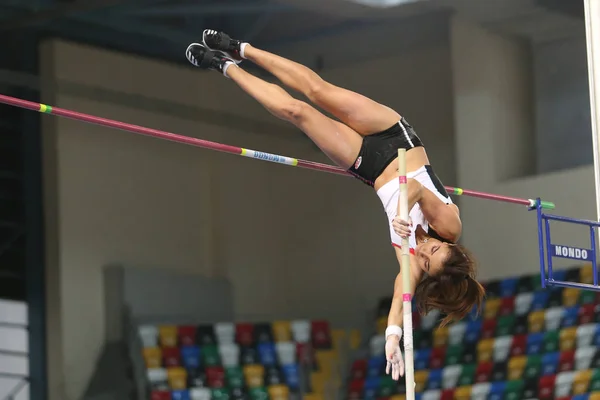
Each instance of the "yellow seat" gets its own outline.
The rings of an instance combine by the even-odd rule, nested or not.
[[[572,385],[572,390],[574,395],[582,394],[587,393],[592,375],[592,370],[587,369],[589,370],[585,370],[577,372],[574,378]]]
[[[508,380],[517,380],[522,379],[523,373],[525,369],[527,362],[527,356],[516,356],[510,358],[508,362]]]
[[[273,334],[276,342],[285,342],[292,341],[291,326],[289,321],[274,321],[272,324]]]
[[[415,392],[423,392],[425,389],[428,379],[429,371],[427,370],[419,370],[414,372],[414,378],[416,386],[415,387]]]
[[[477,360],[479,363],[484,362],[491,361],[493,356],[494,348],[494,338],[490,338],[488,339],[484,339],[480,341],[477,345]]]
[[[498,313],[501,303],[501,299],[497,298],[493,298],[493,299],[486,300],[483,315],[484,319],[495,319]]]
[[[264,387],[264,365],[253,364],[255,365],[246,365],[243,369],[243,373],[245,377],[246,385],[250,388]]]
[[[593,284],[593,269],[591,264],[585,264],[580,270],[580,282],[582,283],[589,284]]]
[[[187,385],[187,372],[184,368],[180,367],[171,367],[167,369],[167,378],[171,389],[176,390],[181,390],[186,389]]]
[[[381,317],[376,320],[376,330],[377,334],[384,334],[388,324],[388,318],[384,316]]]
[[[160,368],[162,365],[162,350],[157,347],[148,347],[143,349],[143,355],[147,369]]]
[[[562,296],[562,300],[563,306],[567,307],[571,307],[577,305],[579,299],[580,293],[580,289],[574,288],[565,288],[563,291]]]
[[[349,338],[349,345],[351,350],[355,350],[359,348],[361,343],[361,336],[359,331],[360,330],[354,329],[350,331]]]
[[[528,319],[529,333],[536,333],[543,332],[545,327],[545,310],[539,310],[533,312],[529,314]]]
[[[448,343],[449,329],[448,327],[442,327],[440,328],[434,329],[433,334],[433,347],[435,348],[446,347]]]
[[[332,344],[337,353],[338,352],[343,349],[342,348],[342,347],[347,339],[347,335],[348,336],[346,331],[342,329],[333,329],[331,332],[332,340]]]
[[[306,394],[303,396],[303,400],[324,400],[324,399],[323,395],[315,393],[308,393],[310,394]]]
[[[328,379],[327,375],[322,372],[318,371],[319,372],[312,372],[310,376],[311,387],[315,393],[321,394],[325,393],[325,386],[328,380]]]
[[[455,392],[454,393],[454,399],[457,400],[470,400],[471,396],[472,386],[468,385],[469,386],[463,386],[456,388]]]
[[[560,342],[559,343],[560,351],[566,351],[575,349],[576,345],[577,333],[577,327],[567,327],[569,328],[564,328],[560,331],[559,338]]]
[[[326,374],[327,377],[331,377],[337,371],[338,361],[338,357],[336,353],[332,350],[318,350],[315,354],[316,361],[320,371]]]
[[[388,399],[391,400],[406,400],[406,396],[405,395],[397,394],[392,396]]]
[[[164,325],[159,327],[159,333],[160,343],[162,347],[177,347],[177,326],[173,325]]]
[[[600,400],[600,392],[592,392],[589,397],[588,400]]]
[[[273,385],[268,387],[268,392],[270,400],[288,400],[289,396],[289,390],[288,386],[284,385]]]

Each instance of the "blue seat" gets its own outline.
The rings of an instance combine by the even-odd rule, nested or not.
[[[567,277],[567,274],[568,270],[564,270],[564,269],[559,270],[553,269],[553,279],[558,281],[565,281]]]
[[[541,332],[537,333],[532,333],[527,336],[526,353],[528,355],[532,355],[540,353],[542,349],[544,337],[544,333]]]
[[[183,346],[180,351],[182,360],[183,367],[189,370],[196,369],[200,366],[201,362],[201,349],[197,346]]]
[[[503,400],[504,398],[504,394],[506,386],[506,382],[502,381],[503,382],[495,382],[491,383],[490,392],[488,393],[487,400]]]
[[[534,293],[533,298],[530,310],[530,312],[535,311],[543,310],[547,307],[549,296],[549,292],[545,290],[540,290],[535,292]]]
[[[288,364],[282,366],[283,373],[285,382],[289,386],[291,390],[296,390],[300,388],[299,368],[297,364]]]
[[[596,327],[595,334],[594,332],[594,337],[592,341],[593,345],[597,347],[600,347],[600,324],[597,324]]]
[[[590,394],[588,393],[584,393],[586,394],[573,395],[575,396],[571,397],[571,400],[589,400]]]
[[[578,324],[578,318],[579,306],[571,306],[573,307],[569,307],[565,308],[562,319],[561,323],[561,327],[563,328],[577,326]]]
[[[372,357],[368,360],[367,367],[367,377],[377,377],[383,374],[385,370],[386,362],[385,355],[378,356]]]
[[[374,399],[377,397],[377,393],[379,388],[381,378],[378,376],[371,376],[366,378],[363,391],[363,395],[365,399]]]
[[[429,373],[426,387],[428,391],[429,390],[436,390],[441,389],[442,385],[442,374],[443,370],[441,369],[434,369],[429,371]]]
[[[511,297],[515,295],[518,281],[518,278],[509,278],[502,280],[500,283],[500,297]]]
[[[424,393],[415,393],[415,400],[422,400],[423,394]]]
[[[480,319],[475,321],[468,321],[463,340],[466,343],[473,343],[478,341],[480,337],[482,325],[482,321]]]
[[[431,349],[424,349],[422,350],[417,350],[415,353],[414,362],[414,366],[415,370],[421,370],[428,369],[429,361],[431,353]]]
[[[190,394],[188,390],[175,390],[171,392],[171,396],[172,400],[191,400]]]
[[[275,346],[273,343],[259,343],[257,347],[260,361],[260,363],[266,366],[273,366],[277,365],[277,356]]]
[[[556,374],[559,360],[560,354],[559,352],[554,352],[550,353],[542,354],[541,363],[541,376],[551,375]]]

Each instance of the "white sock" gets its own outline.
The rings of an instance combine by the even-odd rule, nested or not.
[[[240,56],[245,59],[245,47],[249,44],[245,42],[244,42],[240,44]]]
[[[230,61],[226,61],[224,66],[223,67],[223,75],[228,78],[230,77],[227,75],[227,71],[230,66],[235,65],[237,65],[234,62]]]

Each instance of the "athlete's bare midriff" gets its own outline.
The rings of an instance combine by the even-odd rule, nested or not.
[[[406,154],[407,172],[416,171],[424,165],[429,165],[429,160],[426,151],[424,147],[416,147],[408,150]],[[374,181],[374,189],[377,191],[384,185],[399,176],[397,158],[392,163],[390,163],[379,177]]]

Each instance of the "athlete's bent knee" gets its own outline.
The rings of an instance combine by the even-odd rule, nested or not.
[[[281,106],[281,117],[286,120],[296,125],[297,125],[303,122],[308,114],[311,108],[308,104],[302,101],[296,100],[292,100]]]
[[[311,101],[315,103],[319,103],[320,99],[322,99],[327,91],[330,84],[320,78],[311,81],[307,90],[306,95]]]

